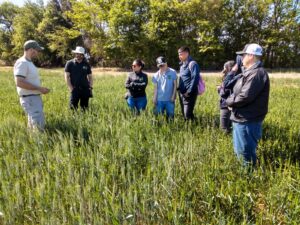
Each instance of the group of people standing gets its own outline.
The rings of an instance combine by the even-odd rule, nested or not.
[[[165,57],[160,56],[156,59],[156,63],[159,70],[153,75],[152,80],[154,87],[153,102],[155,106],[155,115],[166,113],[167,118],[170,119],[174,118],[175,104],[177,90],[178,90],[179,100],[183,116],[187,120],[193,120],[195,116],[193,112],[198,94],[198,88],[200,77],[200,68],[196,61],[194,61],[190,55],[190,49],[187,47],[181,47],[178,51],[181,66],[180,67],[179,85],[177,87],[177,74],[175,70],[169,67]],[[148,76],[141,70],[145,67],[143,61],[136,59],[131,66],[133,71],[129,74],[125,83],[125,86],[128,91],[125,96],[129,107],[138,114],[139,114],[141,110],[145,110],[147,103],[146,91],[145,90],[148,83]]]
[[[233,134],[233,140],[234,150],[237,156],[242,160],[244,164],[251,164],[255,165],[257,160],[256,151],[258,143],[262,136],[262,123],[268,111],[268,107],[270,87],[270,83],[268,74],[263,67],[261,59],[263,52],[263,50],[261,46],[257,44],[247,44],[242,51],[237,52],[236,64],[230,61],[224,64],[224,76],[222,84],[217,88],[220,95],[220,113],[221,127],[226,133],[230,132],[232,124]]]
[[[270,86],[267,72],[263,69],[261,60],[262,48],[256,44],[245,45],[244,51],[237,52],[236,62],[232,61],[227,62],[224,66],[222,84],[217,88],[220,95],[220,114],[221,128],[230,134],[232,124],[234,149],[237,156],[246,164],[256,165],[256,150],[258,142],[262,135],[262,123],[267,113]],[[179,82],[177,86],[177,74],[175,70],[169,67],[166,58],[161,56],[156,59],[158,70],[152,78],[154,89],[153,100],[156,115],[165,113],[168,119],[174,119],[176,94],[178,93],[181,110],[185,120],[194,120],[194,110],[202,79],[200,75],[200,68],[198,64],[190,55],[190,48],[182,47],[177,50],[180,63]],[[24,43],[24,55],[15,62],[14,69],[14,76],[21,105],[28,116],[28,128],[42,130],[45,124],[42,100],[40,95],[49,93],[51,89],[41,86],[38,71],[32,61],[43,48],[35,40],[30,40]],[[91,67],[85,58],[85,49],[79,46],[73,52],[75,58],[66,62],[65,71],[65,80],[70,92],[70,108],[76,110],[79,105],[84,111],[88,106],[89,100],[92,96],[93,80]],[[144,61],[137,59],[132,62],[132,71],[127,78],[125,84],[127,91],[125,98],[130,109],[139,114],[141,110],[145,110],[147,103],[146,88],[148,84],[148,76],[143,71]]]

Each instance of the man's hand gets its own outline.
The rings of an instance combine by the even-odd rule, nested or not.
[[[175,102],[176,98],[176,96],[172,96],[171,98],[171,102]]]
[[[50,89],[44,87],[40,87],[39,90],[42,94],[46,94],[50,92]]]
[[[184,93],[183,96],[187,98],[188,96],[189,98],[189,96],[188,92]]]
[[[153,104],[156,105],[157,105],[157,98],[153,98]]]

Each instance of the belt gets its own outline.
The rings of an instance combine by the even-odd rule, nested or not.
[[[35,96],[39,96],[41,94],[30,94],[28,95],[21,95],[19,96],[24,98],[25,97]]]

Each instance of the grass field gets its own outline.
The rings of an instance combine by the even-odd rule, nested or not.
[[[148,105],[146,112],[136,118],[132,116],[123,99],[125,75],[117,76],[99,76],[95,78],[94,97],[91,101],[90,112],[73,114],[68,109],[68,101],[69,97],[62,73],[41,70],[43,85],[52,89],[51,93],[43,97],[47,125],[46,132],[42,134],[28,134],[26,127],[26,118],[19,104],[11,69],[0,70],[0,224],[181,224],[300,224],[300,173],[299,169],[300,153],[300,79],[272,79],[269,112],[264,124],[264,133],[258,149],[258,154],[260,163],[256,171],[250,174],[243,170],[233,154],[231,137],[224,134],[219,130],[218,96],[215,90],[220,78],[214,77],[205,77],[208,91],[198,99],[196,110],[197,120],[195,124],[184,123],[179,112],[179,104],[177,104],[175,121],[171,124],[166,123],[163,118],[155,118],[152,113],[152,83],[147,87]]]

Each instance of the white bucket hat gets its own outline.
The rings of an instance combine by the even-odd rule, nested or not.
[[[72,54],[73,53],[83,54],[84,56],[85,52],[85,49],[83,47],[79,46],[77,46],[75,50],[72,50]]]

